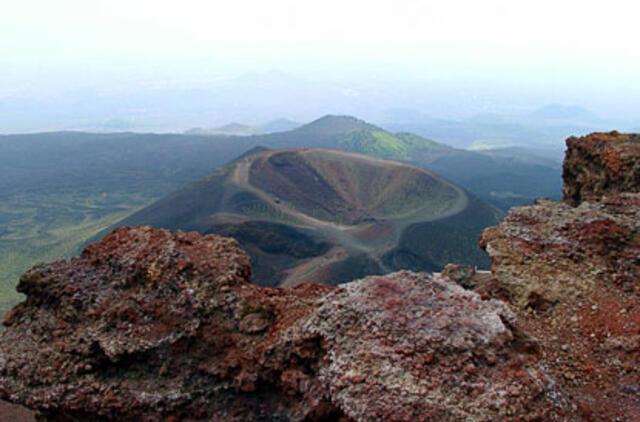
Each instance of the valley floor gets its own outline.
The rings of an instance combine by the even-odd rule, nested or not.
[[[21,300],[22,296],[15,289],[19,278],[24,272],[39,262],[47,262],[76,255],[85,243],[93,239],[110,226],[138,209],[147,205],[154,199],[138,195],[119,193],[86,196],[79,194],[54,194],[48,195],[26,193],[4,198],[0,203],[0,313],[9,309]]]

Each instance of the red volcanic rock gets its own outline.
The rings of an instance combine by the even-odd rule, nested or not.
[[[507,298],[518,315],[521,327],[537,339],[545,355],[540,363],[557,388],[570,398],[577,418],[588,421],[640,421],[640,367],[640,344],[637,337],[640,330],[640,188],[640,139],[637,135],[592,134],[580,139],[570,138],[564,168],[566,202],[538,201],[535,205],[513,208],[500,225],[485,230],[480,243],[492,258],[492,278],[478,288]]]
[[[624,192],[640,192],[640,134],[623,134],[616,132],[596,133],[580,138],[572,137],[566,140],[567,148],[563,169],[564,188],[563,186],[564,199],[575,207],[584,200],[594,200],[606,195],[612,195]]]
[[[28,298],[4,317],[7,328],[0,339],[0,397],[39,411],[41,419],[52,421],[178,421],[428,421],[562,420],[563,395],[549,389],[552,383],[540,369],[539,349],[521,330],[512,312],[501,301],[487,300],[439,276],[401,272],[382,277],[372,277],[335,287],[308,284],[286,289],[261,288],[250,283],[249,259],[232,239],[143,228],[120,228],[86,249],[78,259],[37,266],[23,276],[18,287]]]
[[[547,302],[571,301],[601,285],[617,286],[624,289],[635,291],[640,272],[640,201],[640,194],[623,194],[616,197],[603,198],[600,202],[584,202],[575,209],[565,203],[541,200],[536,205],[512,208],[507,216],[500,225],[486,229],[482,236],[481,244],[492,258],[492,273],[500,282],[501,287],[508,292],[512,304],[521,309],[529,305],[529,298],[539,302],[538,296],[544,296]]]
[[[516,351],[525,343],[512,328],[516,323],[512,313],[502,301],[481,301],[477,294],[465,290],[449,281],[444,281],[425,274],[401,272],[381,277],[370,277],[343,285],[322,299],[319,307],[305,327],[322,338],[329,347],[331,359],[318,370],[318,378],[327,389],[332,402],[354,420],[439,421],[508,419],[517,415],[543,417],[549,404],[544,395],[544,381],[538,378],[535,349],[521,355]]]
[[[640,347],[638,341],[640,328],[640,193],[604,197],[598,202],[582,202],[576,209],[563,202],[539,201],[536,205],[514,208],[500,225],[485,230],[481,242],[492,259],[492,280],[488,281],[489,289],[508,299],[518,316],[522,328],[537,339],[546,357],[541,362],[545,372],[577,407],[579,419],[587,421],[640,421],[640,402],[637,395],[640,390]]]

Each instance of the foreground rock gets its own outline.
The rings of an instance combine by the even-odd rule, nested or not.
[[[493,261],[492,272],[508,295],[512,303],[519,308],[547,309],[557,302],[571,302],[604,286],[616,287],[633,296],[637,295],[640,272],[640,194],[622,194],[617,196],[605,197],[599,202],[584,202],[575,208],[565,203],[540,200],[536,205],[513,208],[500,225],[484,230],[482,242]]]
[[[7,327],[0,341],[0,396],[37,410],[49,421],[89,420],[126,421],[186,420],[255,421],[383,420],[387,421],[532,420],[557,416],[546,387],[549,381],[539,369],[538,348],[520,332],[514,315],[503,302],[483,299],[440,277],[402,272],[383,277],[371,277],[337,287],[305,285],[289,289],[260,288],[250,283],[249,259],[232,239],[142,228],[119,229],[87,248],[78,259],[35,267],[23,276],[18,287],[28,298],[4,317]]]
[[[601,197],[626,192],[640,193],[640,134],[623,134],[616,132],[609,133],[596,133],[580,138],[571,137],[567,141],[567,152],[563,167],[563,176],[565,183],[563,189],[565,201],[575,206],[585,200],[597,200]]]
[[[477,290],[486,295],[505,298],[519,314],[520,323],[527,331],[538,339],[545,354],[543,361],[544,370],[570,398],[577,415],[583,420],[623,421],[640,421],[640,202],[640,139],[639,135],[594,134],[584,138],[569,138],[565,165],[565,202],[539,201],[536,205],[514,208],[499,226],[484,230],[481,243],[492,258],[492,278],[483,280]]]

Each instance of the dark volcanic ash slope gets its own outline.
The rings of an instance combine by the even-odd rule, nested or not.
[[[457,186],[417,167],[348,152],[322,149],[260,151],[243,156],[200,181],[163,199],[123,221],[120,225],[146,225],[173,230],[196,231],[204,234],[215,233],[236,238],[251,257],[256,282],[268,285],[292,285],[301,282],[340,283],[359,277],[401,269],[438,270],[453,259],[470,265],[487,266],[488,258],[476,245],[480,230],[496,223],[499,212],[473,197]]]

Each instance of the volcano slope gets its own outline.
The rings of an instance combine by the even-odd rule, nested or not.
[[[254,281],[264,285],[293,285],[305,282],[337,284],[368,275],[381,274],[398,269],[437,270],[452,260],[482,267],[489,265],[488,257],[476,246],[481,229],[497,223],[500,213],[453,184],[423,169],[400,163],[348,152],[325,149],[288,149],[275,151],[258,150],[246,154],[201,180],[157,202],[122,221],[119,226],[148,225],[158,228],[219,234],[236,238],[251,256]]]

